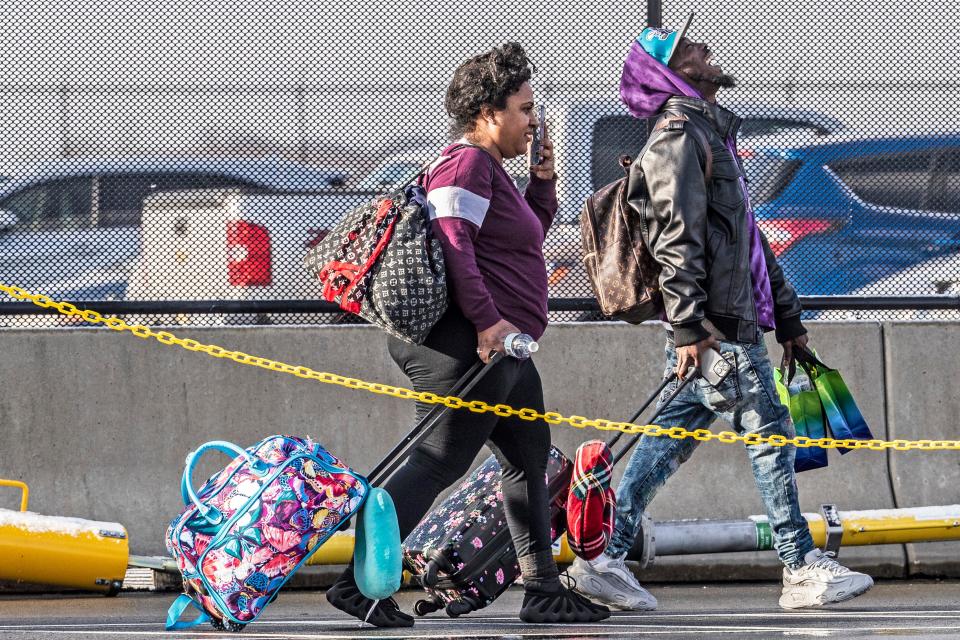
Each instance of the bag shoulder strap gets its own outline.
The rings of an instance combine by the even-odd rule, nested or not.
[[[398,191],[406,189],[411,184],[415,182],[422,187],[422,179],[430,167],[441,158],[445,156],[442,152],[435,158],[418,169],[416,173],[402,183],[397,189]],[[451,153],[460,149],[468,147],[480,148],[479,146],[469,143],[456,143],[450,150]],[[484,149],[484,152],[487,157],[489,165],[493,170],[493,161],[489,154]]]
[[[673,130],[690,131],[700,144],[704,153],[704,176],[706,182],[712,179],[712,173],[713,157],[712,148],[709,139],[699,126],[695,124],[687,126],[689,119],[686,115],[680,114],[669,114],[661,118],[654,127],[653,132],[665,130]]]
[[[207,613],[191,598],[185,594],[181,594],[171,605],[168,610],[165,626],[166,631],[189,629],[208,621],[211,620],[211,616]],[[180,619],[188,607],[192,607],[198,610],[199,614],[194,620],[188,621],[181,621]]]

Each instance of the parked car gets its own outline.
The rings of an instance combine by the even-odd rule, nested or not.
[[[417,174],[432,158],[437,156],[442,144],[435,147],[414,149],[388,157],[357,183],[355,190],[361,192],[370,192],[385,191],[399,184]]]
[[[952,252],[925,261],[881,279],[857,290],[852,294],[873,297],[896,296],[948,296],[955,299],[960,297],[960,252]],[[851,310],[844,314],[845,319],[858,320],[888,320],[911,321],[960,320],[960,311],[956,307],[949,309],[870,310]]]
[[[323,194],[307,199],[297,196],[250,196],[231,190],[166,193],[147,199],[144,214],[143,251],[127,297],[134,299],[320,299],[320,286],[308,278],[301,261],[306,249],[352,208],[410,176],[434,158],[443,145],[439,140],[434,148],[420,145],[406,152],[389,156],[358,184],[365,189]],[[579,100],[549,108],[547,114],[555,147],[559,209],[556,222],[545,243],[552,297],[584,297],[592,295],[582,264],[577,216],[587,195],[619,176],[618,155],[639,151],[647,136],[648,123],[631,117],[619,102],[608,100]],[[804,135],[804,139],[828,136],[843,127],[838,121],[814,112],[740,105],[752,132],[765,135]],[[529,173],[523,158],[504,165],[522,189]],[[199,320],[183,315],[166,319],[172,322],[193,323]],[[257,321],[285,322],[286,316],[257,317]]]
[[[876,138],[818,144],[786,149],[749,149],[741,153],[759,226],[764,232],[785,273],[801,295],[837,295],[864,292],[866,286],[925,261],[960,251],[960,134],[947,135]],[[900,288],[898,294],[908,294],[909,288]]]
[[[140,249],[139,232],[143,202],[148,195],[169,190],[218,187],[231,187],[254,192],[279,193],[328,191],[345,180],[345,172],[319,169],[277,159],[182,157],[131,157],[123,158],[78,158],[41,160],[18,168],[0,187],[0,281],[48,294],[90,293],[126,290],[125,278],[120,276],[132,264]],[[11,323],[12,318],[0,316],[0,325]],[[38,317],[26,324],[34,326],[41,324]]]

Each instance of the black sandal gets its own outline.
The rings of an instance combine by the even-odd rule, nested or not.
[[[580,595],[561,586],[560,590],[543,591],[530,589],[525,590],[524,598],[519,617],[523,622],[538,624],[561,623],[587,623],[598,622],[609,617],[610,613],[609,608],[594,603]]]
[[[351,574],[341,576],[326,592],[326,600],[336,608],[362,621],[368,622],[377,627],[391,628],[400,627],[412,627],[414,623],[414,618],[400,610],[393,598],[388,598],[375,601],[362,595]]]

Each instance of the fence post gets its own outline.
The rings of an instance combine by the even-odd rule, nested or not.
[[[662,27],[662,5],[661,0],[647,0],[647,6],[648,26],[658,28]]]

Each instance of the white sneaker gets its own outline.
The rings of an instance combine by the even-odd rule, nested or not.
[[[604,554],[589,562],[578,557],[567,573],[573,580],[572,589],[580,594],[621,610],[650,611],[657,609],[657,599],[641,586],[633,574],[626,566],[623,558],[612,558]]]
[[[874,585],[871,576],[852,571],[835,561],[835,554],[814,549],[806,554],[804,558],[805,564],[797,569],[783,568],[783,588],[779,603],[782,608],[791,609],[820,606],[845,601],[863,594]]]

